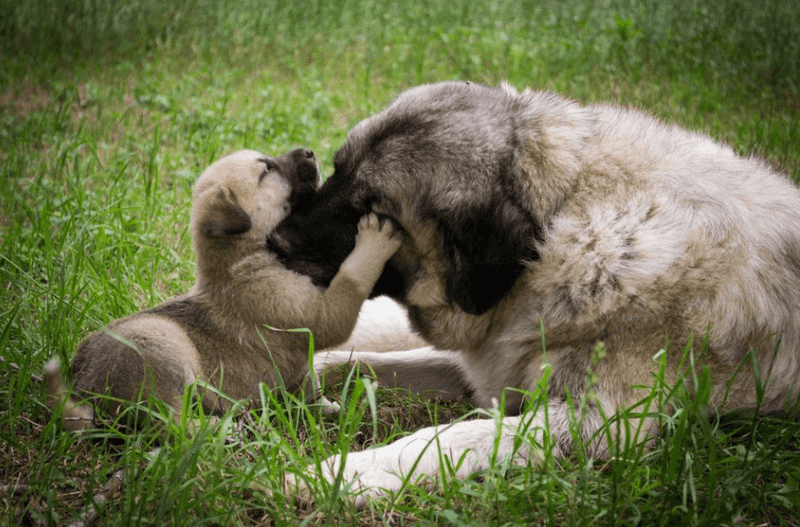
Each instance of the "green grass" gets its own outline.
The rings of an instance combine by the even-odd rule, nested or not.
[[[282,496],[282,475],[337,452],[379,444],[431,422],[446,422],[469,411],[465,405],[436,405],[352,379],[339,417],[326,417],[287,396],[268,394],[263,410],[240,406],[188,438],[180,428],[120,434],[110,427],[81,438],[63,433],[43,403],[42,384],[35,379],[51,356],[69,360],[81,338],[114,319],[155,304],[192,286],[194,269],[188,226],[192,183],[211,160],[242,147],[276,154],[302,144],[315,150],[325,173],[351,125],[377,111],[406,86],[446,79],[465,79],[494,84],[506,79],[518,87],[554,89],[584,102],[611,101],[643,107],[664,119],[711,135],[743,153],[763,156],[795,179],[800,179],[800,12],[792,1],[694,3],[613,0],[581,2],[407,0],[391,3],[357,0],[301,2],[213,1],[0,0],[0,244],[0,460],[0,485],[19,485],[17,494],[0,487],[0,517],[5,525],[66,524],[86,510],[99,510],[102,524],[185,525],[383,524],[714,525],[796,525],[800,501],[800,425],[774,417],[710,416],[690,400],[668,418],[650,452],[635,447],[604,463],[576,455],[527,468],[499,466],[465,481],[449,480],[433,492],[412,488],[359,512],[325,488],[318,489],[315,505],[298,505]],[[123,489],[100,507],[92,498],[118,469],[126,475]]]

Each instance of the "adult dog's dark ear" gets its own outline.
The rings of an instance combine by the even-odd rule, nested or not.
[[[502,300],[509,292],[524,269],[523,261],[539,259],[534,243],[539,235],[539,227],[512,205],[488,206],[481,211],[470,211],[469,215],[438,218],[440,249],[446,266],[445,287],[449,300],[456,303],[463,311],[473,315],[483,314]]]
[[[209,239],[219,239],[245,233],[252,228],[252,222],[250,217],[239,204],[235,194],[226,189],[220,189],[214,197],[208,203],[200,228],[200,232]]]

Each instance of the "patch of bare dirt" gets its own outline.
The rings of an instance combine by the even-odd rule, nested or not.
[[[0,108],[18,116],[24,116],[30,113],[43,110],[48,107],[51,101],[51,97],[49,92],[40,86],[32,84],[28,79],[23,79],[21,86],[10,87],[4,92],[0,94]]]

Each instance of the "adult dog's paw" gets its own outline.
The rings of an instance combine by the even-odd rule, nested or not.
[[[285,474],[284,486],[287,495],[292,496],[302,505],[308,504],[323,498],[327,499],[331,493],[341,494],[342,498],[351,502],[358,508],[363,508],[370,500],[386,496],[391,492],[399,491],[402,487],[402,479],[391,473],[384,470],[374,464],[376,450],[348,453],[344,469],[342,469],[340,454],[328,458],[319,465],[308,465],[303,475],[293,474]]]

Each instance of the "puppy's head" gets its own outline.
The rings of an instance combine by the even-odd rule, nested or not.
[[[320,183],[318,164],[310,149],[297,149],[275,158],[250,150],[243,150],[220,159],[207,168],[198,180],[193,193],[192,233],[198,257],[206,248],[230,249],[234,244],[263,247],[263,239],[282,220],[289,214],[293,207],[304,202],[310,202]]]

